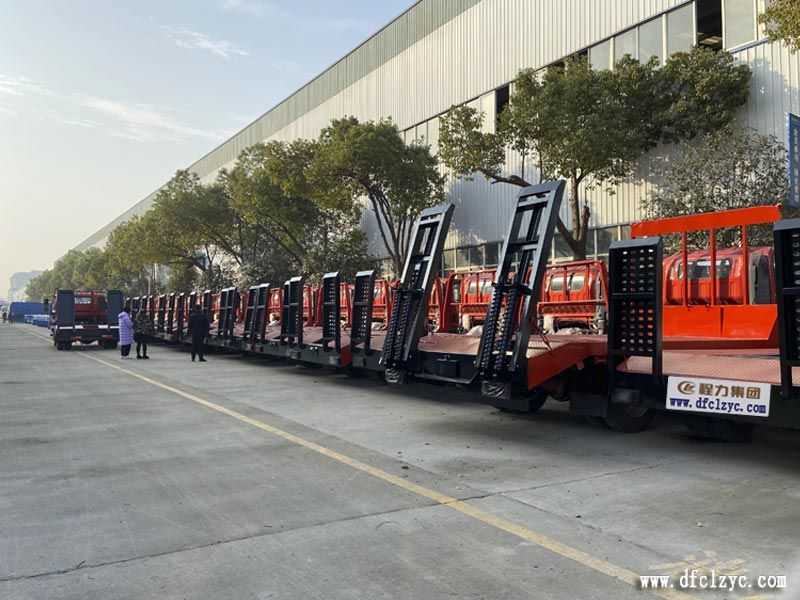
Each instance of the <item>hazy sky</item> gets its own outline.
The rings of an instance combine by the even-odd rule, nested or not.
[[[177,169],[186,167],[288,95],[409,6],[412,0],[103,0],[0,0],[0,297],[5,295],[12,272],[49,268],[56,259],[168,180]]]

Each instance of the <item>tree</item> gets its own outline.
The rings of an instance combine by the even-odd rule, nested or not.
[[[25,291],[27,301],[36,302],[40,302],[51,297],[54,290],[51,283],[53,274],[52,270],[46,270],[41,273],[30,280],[26,286]]]
[[[701,132],[715,129],[731,119],[735,109],[746,101],[750,74],[748,66],[734,65],[729,54],[694,48],[691,52],[674,54],[660,70],[655,59],[643,64],[626,56],[616,64],[613,71],[589,69],[585,56],[569,58],[563,66],[549,68],[543,76],[531,70],[522,70],[517,77],[509,105],[499,117],[497,133],[483,133],[484,115],[469,107],[453,107],[442,119],[440,127],[440,157],[457,177],[471,177],[477,171],[493,182],[523,186],[530,185],[524,174],[509,174],[504,171],[505,152],[510,149],[536,160],[540,178],[564,178],[568,181],[571,230],[559,219],[556,226],[576,258],[584,258],[591,211],[582,192],[597,186],[613,187],[630,174],[638,159],[662,141],[671,142],[693,137]],[[711,84],[716,81],[721,85],[719,93]]]
[[[749,94],[749,84],[752,74],[749,65],[738,63],[729,52],[716,52],[698,47],[688,53],[682,52],[674,54],[657,73],[655,81],[656,95],[662,101],[657,113],[661,139],[665,142],[679,142],[692,139],[700,134],[717,131],[729,125],[735,118],[736,110],[747,102]]]
[[[185,263],[174,266],[170,269],[167,284],[167,289],[171,291],[189,291],[194,290],[198,279],[198,270],[193,266]]]
[[[763,24],[768,38],[772,41],[784,41],[792,51],[796,52],[800,51],[800,3],[796,0],[771,0],[766,9],[759,17],[759,23]]]
[[[255,251],[243,274],[249,282],[263,281],[265,277],[274,282],[281,282],[293,275],[301,274],[313,281],[329,270],[339,270],[348,277],[368,264],[364,234],[359,229],[360,207],[350,195],[313,193],[304,172],[316,154],[317,144],[303,139],[289,143],[273,142],[252,146],[241,153],[234,168],[221,178],[231,198],[231,204],[261,241],[253,247]]]
[[[150,247],[148,225],[149,221],[147,214],[141,217],[135,216],[116,227],[110,234],[104,249],[106,256],[106,266],[110,287],[122,290],[128,295],[133,296],[142,295],[153,289],[151,278],[155,257]]]
[[[375,219],[380,237],[394,272],[400,273],[404,265],[412,224],[422,210],[433,205],[444,198],[444,180],[438,170],[438,159],[430,153],[429,147],[420,143],[405,144],[395,124],[388,120],[360,122],[353,116],[333,121],[321,132],[316,150],[305,171],[309,189],[318,206],[334,206],[349,199],[351,203],[363,197]]]
[[[762,205],[773,205],[786,200],[788,193],[786,151],[782,143],[771,135],[761,135],[751,129],[745,129],[733,124],[718,131],[703,135],[696,143],[684,142],[677,147],[675,155],[661,159],[653,169],[657,184],[653,193],[644,203],[645,213],[648,218],[662,218]],[[771,226],[751,227],[748,231],[749,243],[755,245],[772,245]],[[733,246],[741,243],[739,228],[718,230],[717,242],[720,247]],[[691,233],[689,240],[693,245],[706,248],[708,241],[706,232]]]
[[[87,290],[102,290],[108,288],[107,258],[104,252],[98,248],[90,248],[83,252],[72,250],[55,262],[53,268],[32,279],[26,287],[26,297],[36,301],[51,297],[54,291],[58,289]]]
[[[231,220],[226,212],[219,189],[209,189],[201,184],[197,175],[180,169],[171,180],[158,192],[152,208],[143,216],[142,242],[153,262],[168,265],[192,264],[202,272],[213,268],[218,248],[228,246],[224,241],[231,228]]]

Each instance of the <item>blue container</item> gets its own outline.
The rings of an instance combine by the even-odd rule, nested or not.
[[[9,314],[11,314],[14,320],[23,321],[25,315],[30,314],[45,314],[44,304],[40,302],[12,302],[8,310]]]

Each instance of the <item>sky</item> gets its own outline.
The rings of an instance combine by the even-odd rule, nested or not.
[[[411,5],[413,0],[149,0],[0,0],[0,171],[0,298],[6,294],[11,273],[49,268],[56,259],[166,182],[177,169],[185,168],[296,90]]]

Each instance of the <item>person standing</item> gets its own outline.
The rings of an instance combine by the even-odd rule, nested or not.
[[[188,329],[192,338],[191,355],[192,362],[194,362],[197,354],[200,362],[207,362],[203,355],[204,341],[208,333],[210,324],[206,316],[202,313],[200,305],[196,304],[193,309],[193,311],[189,318]]]
[[[121,356],[124,359],[129,358],[133,335],[133,323],[130,317],[130,304],[126,303],[122,312],[118,314],[119,332],[119,337]]]
[[[13,314],[10,310],[8,313],[8,322],[10,325],[13,321]]]
[[[2,313],[2,319],[3,323],[6,323],[7,319],[7,314],[4,310]]]
[[[134,340],[136,343],[136,359],[149,359],[147,352],[147,343],[148,337],[154,334],[152,322],[148,316],[144,314],[144,311],[139,311],[136,316],[134,322]]]

